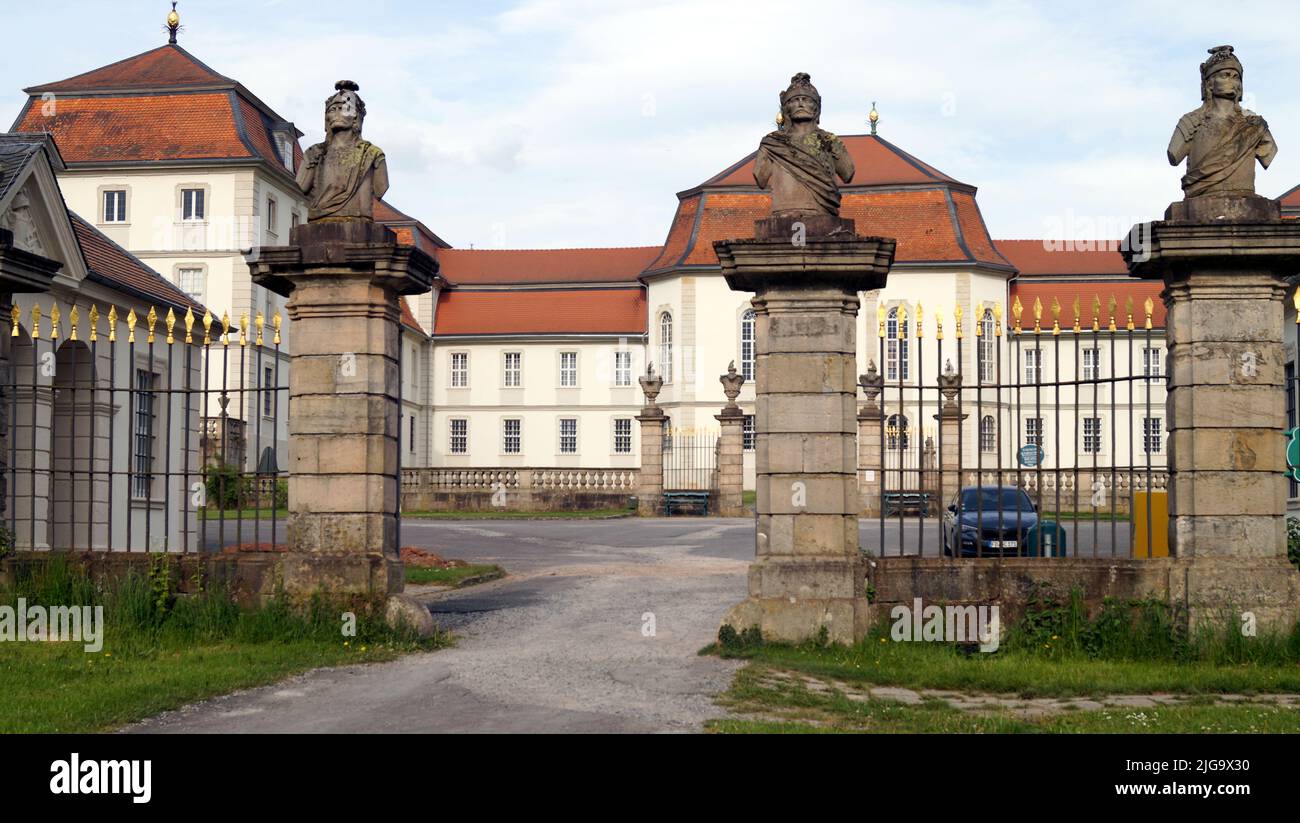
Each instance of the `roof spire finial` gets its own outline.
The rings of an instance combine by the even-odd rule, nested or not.
[[[173,45],[177,44],[177,35],[180,28],[180,17],[176,9],[177,4],[176,0],[172,0],[172,9],[167,16],[166,25],[169,32],[169,44]]]
[[[868,117],[871,129],[871,135],[875,136],[877,133],[877,126],[880,116],[876,108],[876,102],[874,100]]]

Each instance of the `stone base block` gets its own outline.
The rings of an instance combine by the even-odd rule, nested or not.
[[[404,586],[404,565],[400,559],[375,553],[359,554],[317,553],[290,552],[283,555],[282,570],[282,583],[287,594],[294,599],[304,599],[318,592],[325,592],[332,596],[385,597],[402,593]]]
[[[652,495],[641,493],[638,497],[638,502],[637,511],[639,516],[659,516],[663,514],[663,505],[662,498],[657,495]]]
[[[832,642],[851,644],[864,637],[869,627],[869,612],[865,594],[866,565],[860,559],[824,558],[809,559],[761,558],[749,568],[749,597],[729,610],[722,623],[741,631],[757,624],[768,641],[796,643],[816,638],[824,625]]]

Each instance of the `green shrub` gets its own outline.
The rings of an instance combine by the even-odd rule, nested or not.
[[[1300,566],[1300,519],[1288,516],[1287,521],[1287,549],[1288,559],[1299,568]]]
[[[209,506],[225,510],[241,508],[245,505],[252,490],[250,482],[237,467],[225,462],[208,466],[203,469],[206,491],[206,499]]]

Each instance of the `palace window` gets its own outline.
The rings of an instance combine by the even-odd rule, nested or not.
[[[754,380],[756,363],[755,312],[748,309],[742,316],[741,323],[741,372],[746,381]]]
[[[577,352],[560,352],[560,386],[566,388],[576,387],[578,384],[578,356]]]
[[[468,453],[468,419],[462,418],[451,418],[449,422],[449,453],[460,455]]]
[[[1162,352],[1161,348],[1147,347],[1143,349],[1143,373],[1147,383],[1162,377]]]
[[[1143,418],[1143,429],[1144,453],[1149,454],[1160,454],[1162,450],[1162,418]]]
[[[614,453],[622,455],[632,453],[632,418],[614,418]]]
[[[276,394],[274,383],[274,367],[271,365],[266,365],[263,370],[262,393],[262,413],[264,417],[272,417],[274,413],[275,394]]]
[[[409,434],[408,439],[410,452],[414,453],[416,449],[416,416],[412,414],[409,418]]]
[[[503,421],[503,453],[508,454],[520,454],[522,450],[522,421],[518,418],[508,418]]]
[[[660,376],[665,383],[671,383],[673,375],[673,320],[671,314],[666,311],[660,314],[660,337],[659,356]]]
[[[996,451],[996,422],[993,416],[987,415],[981,419],[979,436],[981,451],[985,453],[992,453]]]
[[[569,455],[578,453],[578,439],[577,435],[578,423],[577,418],[560,418],[559,423],[559,447],[560,453]]]
[[[277,201],[272,197],[267,197],[266,212],[265,229],[267,233],[273,235],[277,233]]]
[[[126,222],[126,190],[105,190],[103,194],[104,200],[103,223],[115,223]]]
[[[522,352],[505,352],[503,356],[503,386],[509,388],[517,388],[522,386]]]
[[[1102,420],[1098,418],[1083,418],[1083,452],[1087,454],[1099,454],[1102,449]]]
[[[1024,422],[1024,426],[1025,443],[1042,447],[1044,442],[1044,430],[1042,418],[1026,418]]]
[[[1041,382],[1042,378],[1042,350],[1038,348],[1028,349],[1024,350],[1025,362],[1025,383],[1033,385]]]
[[[906,450],[909,446],[909,422],[906,416],[895,414],[888,418],[886,427],[887,441],[887,448],[895,450]]]
[[[745,415],[743,421],[742,438],[743,436],[743,449],[746,451],[753,451],[756,447],[756,419],[754,415]]]
[[[996,323],[992,309],[986,308],[981,323],[981,335],[978,348],[979,354],[979,377],[981,382],[993,382],[996,378],[996,353],[997,339],[995,335]]]
[[[1101,371],[1100,367],[1101,361],[1099,348],[1093,347],[1082,350],[1083,360],[1082,379],[1086,381],[1092,381],[1099,380]]]
[[[453,388],[464,388],[468,387],[469,377],[469,354],[466,352],[453,352],[450,356],[450,386]]]
[[[186,221],[204,221],[206,214],[205,205],[205,191],[201,189],[182,189],[181,193],[182,199],[182,219]]]
[[[157,374],[146,369],[137,369],[135,377],[134,406],[134,437],[132,487],[132,495],[136,498],[147,499],[151,497],[152,487],[152,469],[154,457],[154,448],[156,411],[155,407]]]
[[[204,270],[200,267],[185,267],[177,270],[179,286],[184,293],[196,301],[202,302],[204,294],[205,284]]]
[[[632,352],[628,350],[617,350],[615,353],[615,385],[619,387],[632,386]]]
[[[910,380],[908,349],[909,342],[907,338],[908,330],[908,324],[905,319],[900,325],[897,307],[890,310],[887,317],[886,330],[886,372],[885,379],[889,381]]]

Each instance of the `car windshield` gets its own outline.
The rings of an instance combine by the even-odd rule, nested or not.
[[[966,489],[961,493],[960,508],[965,511],[1018,511],[1033,512],[1032,500],[1021,490],[988,488],[989,489]]]

